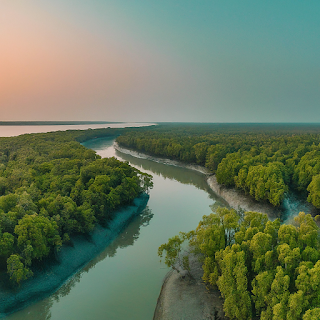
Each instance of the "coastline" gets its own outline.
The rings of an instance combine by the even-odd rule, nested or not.
[[[145,209],[149,198],[148,194],[143,194],[134,200],[132,205],[121,208],[115,212],[116,216],[109,224],[107,229],[98,224],[89,236],[79,235],[71,238],[73,246],[64,245],[55,256],[56,261],[47,263],[42,270],[36,270],[33,277],[23,282],[20,286],[13,289],[8,281],[1,280],[0,285],[0,318],[5,317],[6,315],[22,309],[30,304],[46,297],[53,293],[93,259],[110,244],[125,227],[137,216]]]

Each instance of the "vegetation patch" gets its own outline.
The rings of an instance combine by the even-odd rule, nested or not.
[[[270,222],[266,214],[254,212],[237,212],[233,209],[219,208],[216,212],[204,217],[195,230],[188,233],[182,233],[172,238],[165,244],[160,247],[158,253],[161,257],[165,254],[165,263],[169,266],[177,268],[177,263],[181,262],[181,252],[185,240],[189,241],[189,245],[193,252],[197,253],[202,261],[204,273],[203,279],[208,285],[219,288],[224,300],[224,310],[227,318],[243,320],[254,319],[273,320],[277,319],[298,320],[314,320],[320,318],[320,291],[319,228],[311,215],[301,212],[295,219],[294,225],[280,225],[279,219]],[[178,266],[188,269],[187,258]]]
[[[78,142],[101,136],[113,136],[119,134],[119,130],[109,129],[99,129],[95,130],[58,132],[41,134],[31,134],[8,138],[0,138],[0,267],[7,270],[11,280],[18,283],[32,276],[32,264],[43,259],[53,252],[59,249],[64,242],[69,242],[72,234],[86,234],[92,231],[96,223],[107,225],[112,218],[112,213],[119,208],[132,203],[133,199],[145,192],[152,186],[151,176],[143,173],[126,163],[119,161],[114,158],[103,159],[93,151],[85,148]]]
[[[230,187],[235,187],[242,190],[258,201],[267,201],[274,206],[280,206],[289,190],[295,190],[301,194],[317,208],[320,208],[320,125],[297,125],[211,124],[167,124],[152,128],[144,128],[134,129],[118,137],[117,141],[120,146],[130,148],[153,155],[205,166],[216,174],[218,183]]]

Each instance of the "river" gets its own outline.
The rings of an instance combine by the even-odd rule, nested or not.
[[[147,208],[124,230],[115,241],[98,256],[60,288],[55,294],[6,317],[9,320],[80,320],[97,319],[120,320],[148,320],[152,319],[157,300],[161,287],[163,279],[168,270],[157,255],[158,247],[180,231],[188,231],[195,228],[203,215],[210,213],[212,208],[227,204],[209,189],[203,174],[187,169],[137,158],[116,151],[113,146],[113,140],[106,138],[102,138],[85,142],[85,146],[94,150],[103,157],[109,157],[114,156],[120,160],[127,161],[140,170],[153,175],[154,187],[150,192],[150,198]]]

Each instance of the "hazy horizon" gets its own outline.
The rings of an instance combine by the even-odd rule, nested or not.
[[[89,2],[81,0],[43,0],[17,1],[3,0],[0,5],[0,103],[0,121],[97,121],[120,122],[189,122],[212,123],[319,123],[320,89],[320,19],[320,2],[278,1],[273,0],[266,2],[228,0],[223,2],[208,0],[199,1],[111,0],[93,0]]]

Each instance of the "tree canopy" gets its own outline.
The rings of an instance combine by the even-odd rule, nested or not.
[[[119,161],[114,158],[103,159],[93,151],[86,148],[77,142],[100,136],[113,136],[119,134],[119,130],[105,129],[96,130],[56,132],[41,134],[30,134],[9,138],[0,138],[0,268],[5,268],[13,281],[19,283],[32,275],[32,264],[46,257],[52,252],[59,249],[63,242],[69,241],[71,235],[77,233],[88,233],[93,230],[96,223],[104,224],[111,219],[114,211],[121,206],[129,204],[139,195],[152,187],[152,177],[132,167],[128,163]]]
[[[311,215],[301,212],[294,220],[294,225],[281,225],[279,220],[270,221],[265,214],[254,212],[246,212],[242,215],[232,209],[218,208],[216,213],[205,216],[194,231],[171,238],[168,242],[158,249],[161,256],[165,253],[165,261],[168,266],[173,266],[173,258],[179,256],[184,240],[188,239],[190,248],[199,255],[203,266],[203,280],[210,285],[219,289],[224,300],[224,309],[226,316],[232,319],[245,320],[252,319],[277,320],[319,319],[320,290],[319,229]]]
[[[206,167],[216,174],[218,183],[226,186],[239,188],[258,201],[267,201],[276,207],[281,204],[287,192],[292,189],[302,193],[308,201],[312,203],[315,207],[320,208],[320,125],[297,125],[211,124],[165,124],[150,128],[132,129],[117,138],[117,142],[122,146],[130,148],[161,157],[166,157],[188,163],[198,164]]]

